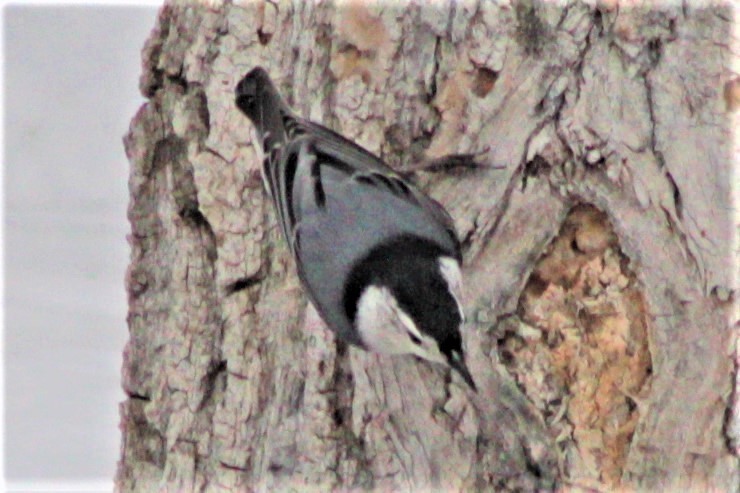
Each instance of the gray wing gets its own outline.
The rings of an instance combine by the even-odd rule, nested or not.
[[[350,177],[357,182],[377,188],[380,194],[390,194],[404,202],[406,207],[421,207],[429,217],[427,219],[441,226],[446,232],[444,240],[450,239],[451,255],[459,259],[459,246],[452,219],[442,206],[405,180],[375,155],[327,128],[309,121],[293,117],[284,123],[291,143],[282,153],[281,165],[273,171],[272,181],[280,181],[283,198],[282,203],[287,230],[292,230],[301,214],[321,207],[327,188],[334,193],[335,185]],[[341,171],[340,176],[333,173],[327,174],[327,170]]]
[[[459,244],[450,217],[442,207],[395,173],[376,157],[359,147],[326,129],[312,124],[306,133],[292,140],[281,155],[281,186],[283,200],[277,208],[301,277],[314,304],[329,325],[340,332],[340,336],[356,344],[360,344],[342,308],[345,276],[354,264],[378,244],[404,234],[419,236],[434,242],[452,257],[460,258]]]

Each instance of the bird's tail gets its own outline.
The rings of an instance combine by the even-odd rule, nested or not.
[[[282,98],[266,71],[260,67],[256,67],[246,74],[236,87],[236,105],[252,122],[255,126],[265,155],[269,156],[275,148],[285,144],[286,139],[285,116],[291,115],[290,109]]]

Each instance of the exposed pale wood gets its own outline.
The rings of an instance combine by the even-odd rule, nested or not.
[[[120,491],[204,491],[373,489],[380,490],[548,489],[557,486],[683,491],[739,489],[740,400],[733,392],[740,352],[737,342],[737,181],[733,174],[732,124],[738,119],[738,44],[730,5],[632,7],[616,0],[596,3],[504,3],[465,1],[424,6],[393,2],[377,5],[279,1],[232,4],[167,3],[144,50],[141,89],[149,101],[134,118],[124,144],[130,161],[131,265],[127,276],[130,339],[125,354],[122,385],[130,397],[121,405],[123,448],[115,484]],[[260,163],[251,126],[234,105],[233,88],[253,65],[266,66],[298,113],[331,126],[402,169],[423,159],[487,149],[480,169],[418,174],[419,183],[447,207],[464,242],[467,324],[464,335],[470,366],[481,392],[472,396],[446,371],[409,357],[384,358],[336,343],[303,296],[259,176]],[[544,292],[556,282],[538,280],[544,260],[555,251],[572,207],[589,203],[605,213],[600,227],[613,233],[606,255],[623,255],[641,309],[625,312],[647,329],[624,342],[649,347],[651,376],[631,399],[635,426],[608,473],[597,464],[589,472],[577,456],[580,436],[557,436],[573,408],[563,402],[565,417],[548,415],[545,399],[501,352],[507,328],[519,326],[537,340],[546,329],[524,327],[523,292]],[[566,400],[579,381],[568,377],[560,390]]]

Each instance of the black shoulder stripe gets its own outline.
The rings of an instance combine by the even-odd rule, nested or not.
[[[295,214],[292,206],[291,206],[293,198],[293,186],[298,163],[298,155],[295,153],[291,153],[286,157],[285,170],[285,200],[284,206],[287,210],[288,220],[290,225],[295,224]]]
[[[402,180],[398,178],[375,172],[367,173],[355,174],[354,179],[359,183],[375,186],[379,188],[384,188],[395,195],[400,196],[415,203],[418,202],[413,192],[408,185]]]
[[[374,182],[370,176],[362,174],[363,175],[357,175],[353,178],[359,183],[370,185],[374,185]]]
[[[392,181],[386,176],[381,174],[373,173],[373,177],[375,178],[376,182],[380,182],[384,185],[389,189],[395,191],[395,187],[393,185]]]
[[[409,196],[413,196],[413,194],[406,182],[402,180],[398,179],[392,179],[393,182],[399,190],[401,194]]]
[[[317,156],[312,164],[311,169],[311,176],[313,183],[314,199],[319,208],[325,208],[326,200],[325,192],[323,186],[321,178],[321,163]]]

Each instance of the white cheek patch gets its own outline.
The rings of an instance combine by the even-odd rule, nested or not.
[[[357,328],[362,340],[369,350],[377,353],[390,355],[397,354],[413,354],[428,360],[440,363],[447,364],[446,360],[439,350],[437,342],[429,336],[422,334],[409,315],[404,312],[398,305],[388,289],[369,285],[358,299]],[[411,336],[417,337],[415,343]]]
[[[397,306],[396,315],[406,328],[408,332],[406,335],[412,334],[417,337],[417,342],[420,341],[420,345],[413,341],[409,352],[428,360],[440,363],[447,364],[445,357],[441,353],[437,342],[432,337],[421,334],[416,325],[408,315],[401,309]]]
[[[458,262],[454,259],[450,257],[440,257],[439,260],[440,271],[449,286],[450,292],[455,299],[463,322],[465,321],[465,316],[462,304],[463,296],[462,274]]]
[[[419,331],[416,325],[406,313],[402,310],[398,309],[398,307],[394,307],[395,314],[410,334],[413,334],[419,341],[423,337]]]

